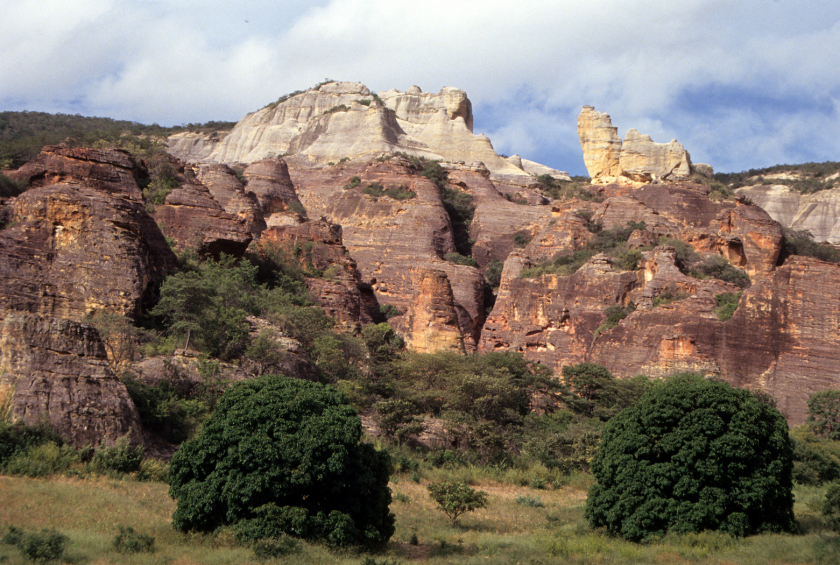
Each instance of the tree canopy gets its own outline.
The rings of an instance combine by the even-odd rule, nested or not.
[[[362,432],[360,419],[343,394],[329,386],[273,375],[265,375],[230,387],[197,437],[184,443],[172,459],[170,467],[170,495],[178,502],[172,521],[179,530],[212,531],[221,526],[234,525],[240,539],[249,540],[276,537],[282,533],[298,537],[325,541],[332,545],[377,544],[386,542],[394,532],[394,517],[389,510],[391,499],[388,483],[391,466],[388,454],[360,441]]]
[[[748,391],[734,388],[723,382],[708,380],[692,373],[672,377],[646,393],[637,404],[619,413],[605,426],[600,450],[593,461],[592,470],[598,482],[589,491],[585,515],[591,524],[632,540],[640,540],[665,534],[670,531],[680,533],[719,530],[739,537],[764,531],[794,531],[792,484],[793,453],[786,422],[779,411],[761,402]]]

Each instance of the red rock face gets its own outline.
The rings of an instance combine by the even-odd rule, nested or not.
[[[433,353],[442,351],[465,352],[464,339],[454,302],[450,283],[446,273],[440,270],[414,269],[412,275],[417,292],[401,326],[396,327],[406,335],[406,346],[412,350],[423,353]]]
[[[455,250],[449,218],[443,206],[436,186],[416,171],[408,162],[394,158],[387,162],[349,163],[318,169],[290,167],[290,172],[298,193],[310,217],[322,216],[342,226],[344,245],[357,263],[363,281],[370,283],[380,304],[391,304],[403,311],[408,310],[416,293],[411,276],[412,267],[445,271],[450,282],[455,305],[468,350],[474,349],[484,320],[483,303],[483,280],[477,269],[444,261],[442,256]],[[386,196],[376,197],[364,193],[364,188],[375,182],[381,184],[384,188],[404,186],[415,193],[416,197],[404,200],[395,200]],[[361,180],[357,186],[351,187],[353,176]]]
[[[15,174],[35,179],[35,187],[19,196],[13,204],[13,224],[0,232],[0,307],[79,321],[87,314],[101,309],[134,317],[138,315],[150,284],[174,269],[176,261],[160,230],[145,210],[141,194],[132,176],[134,162],[121,152],[49,149],[33,163],[28,164]]]
[[[0,401],[9,403],[12,419],[35,424],[45,419],[65,439],[77,446],[106,444],[111,445],[119,438],[129,433],[135,442],[142,438],[139,415],[124,386],[108,367],[104,348],[95,329],[87,325],[65,320],[9,311],[0,312]]]
[[[291,262],[296,262],[304,272],[320,272],[321,277],[308,277],[305,281],[313,296],[328,315],[336,319],[344,329],[356,333],[360,332],[362,325],[370,323],[378,317],[378,304],[370,286],[363,283],[354,260],[350,256],[342,243],[341,226],[323,220],[315,221],[299,219],[299,223],[291,222],[287,225],[270,227],[262,235],[257,253],[279,254]]]
[[[301,204],[290,177],[287,164],[281,159],[269,159],[261,161],[254,162],[245,169],[243,174],[247,180],[246,190],[255,194],[266,217],[275,212],[281,212],[289,210],[291,205],[294,209],[294,203]]]

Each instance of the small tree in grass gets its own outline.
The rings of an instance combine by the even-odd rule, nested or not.
[[[823,504],[822,513],[832,530],[836,532],[840,532],[840,485],[833,485],[827,490]]]
[[[477,491],[471,488],[462,482],[442,482],[431,484],[427,486],[430,496],[450,519],[453,526],[455,525],[458,517],[464,513],[485,507],[487,495],[482,491]]]

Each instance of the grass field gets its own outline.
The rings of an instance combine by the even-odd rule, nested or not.
[[[392,565],[397,563],[462,564],[643,563],[776,564],[840,564],[840,540],[823,525],[819,510],[825,488],[796,487],[796,513],[804,532],[800,535],[764,535],[738,540],[712,533],[669,537],[656,543],[641,545],[612,538],[590,529],[582,516],[588,484],[585,476],[571,479],[568,486],[555,490],[539,490],[488,480],[473,480],[474,486],[488,493],[488,507],[462,516],[454,528],[429,498],[425,486],[427,479],[416,482],[399,475],[391,486],[395,499],[391,507],[397,518],[397,530],[387,548],[377,554],[330,550],[323,546],[303,543],[298,553],[262,563]],[[36,479],[0,476],[0,527],[5,534],[10,524],[31,532],[52,527],[70,538],[64,562],[78,564],[237,564],[259,562],[250,548],[239,546],[231,531],[224,530],[214,536],[184,535],[172,530],[170,518],[175,504],[167,495],[167,485],[159,482],[141,482],[100,477]],[[128,526],[155,539],[155,553],[117,554],[112,544],[120,526]],[[18,549],[0,543],[0,563],[27,563]]]

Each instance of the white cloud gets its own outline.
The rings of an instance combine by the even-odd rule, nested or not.
[[[4,11],[8,26],[0,40],[0,102],[5,108],[74,112],[165,124],[238,118],[289,91],[307,87],[327,77],[361,81],[376,90],[417,85],[429,92],[446,85],[465,88],[476,106],[494,113],[475,122],[494,124],[487,132],[500,151],[567,159],[577,150],[576,114],[584,103],[610,113],[621,135],[631,126],[663,143],[676,136],[695,156],[707,156],[719,170],[743,168],[804,155],[837,159],[840,143],[835,134],[839,114],[830,101],[840,97],[840,16],[833,1],[789,2],[702,0],[615,0],[565,1],[523,0],[513,3],[490,0],[441,1],[375,0],[269,1],[129,0],[22,0]],[[579,173],[581,158],[570,166],[557,160],[545,164]]]

